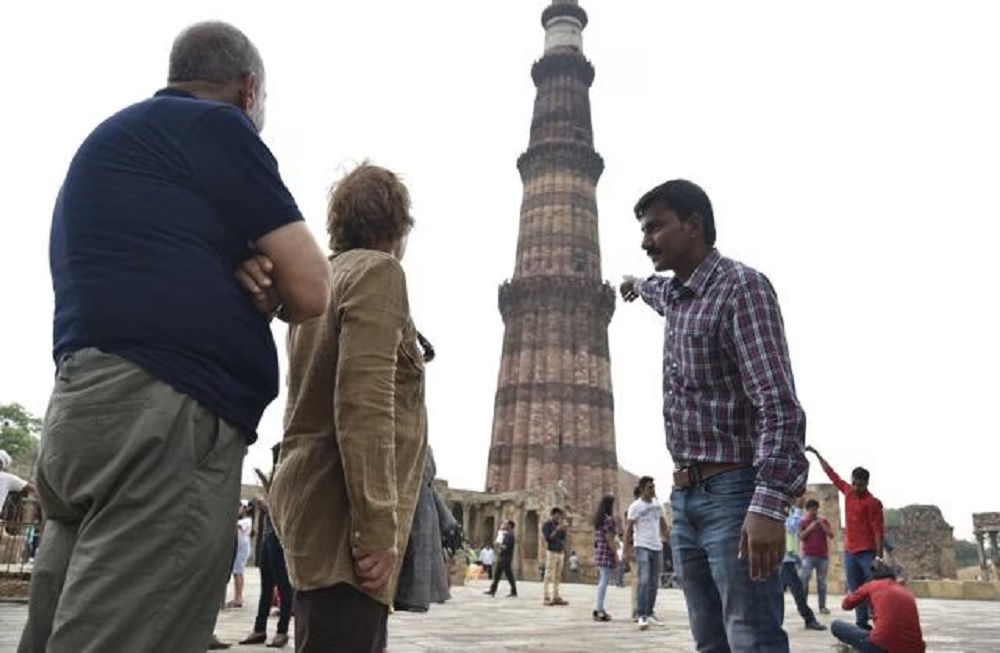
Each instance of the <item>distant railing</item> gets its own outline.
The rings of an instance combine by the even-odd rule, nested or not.
[[[0,572],[13,573],[29,573],[41,537],[41,524],[33,522],[27,522],[0,520]]]
[[[30,494],[10,493],[0,516],[0,573],[15,575],[30,573],[32,563],[41,537],[42,525],[37,498]]]

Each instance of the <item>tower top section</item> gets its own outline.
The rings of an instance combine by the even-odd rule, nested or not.
[[[557,50],[571,49],[582,53],[583,48],[582,39],[582,32],[588,21],[587,13],[579,5],[577,0],[553,0],[551,5],[543,11],[541,21],[545,31],[545,54]]]

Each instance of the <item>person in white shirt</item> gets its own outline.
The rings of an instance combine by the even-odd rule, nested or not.
[[[654,478],[645,476],[640,479],[639,485],[640,495],[629,507],[627,514],[626,543],[626,553],[628,558],[636,562],[638,571],[637,598],[638,625],[640,630],[646,630],[649,625],[664,625],[653,613],[658,589],[660,572],[662,565],[662,542],[669,539],[669,531],[662,505],[656,497]]]
[[[33,486],[27,481],[8,471],[12,463],[12,459],[7,451],[0,449],[0,511],[2,511],[8,496],[11,491],[16,492],[21,492],[25,490],[32,491],[34,490]]]
[[[486,574],[488,579],[492,580],[493,572],[493,566],[495,557],[495,553],[492,545],[487,544],[479,551],[479,562],[481,566]]]
[[[238,517],[236,525],[236,550],[232,572],[234,583],[234,599],[226,603],[226,607],[242,608],[243,602],[243,593],[245,582],[245,569],[250,555],[252,522],[247,505],[241,502],[238,512]]]

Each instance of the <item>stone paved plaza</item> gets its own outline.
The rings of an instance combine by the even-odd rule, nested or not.
[[[496,599],[484,595],[485,581],[475,581],[466,586],[453,588],[453,599],[425,614],[398,613],[390,617],[390,653],[469,652],[546,652],[551,653],[633,651],[691,652],[693,648],[686,622],[682,594],[677,590],[661,591],[657,612],[668,625],[641,632],[627,619],[630,608],[630,590],[612,587],[608,591],[608,611],[617,618],[610,623],[594,623],[590,616],[595,587],[584,585],[564,585],[563,595],[571,604],[566,607],[542,607],[539,582],[519,582],[519,599],[502,599],[503,585]],[[953,652],[997,653],[1000,649],[1000,603],[921,600],[920,608],[928,650],[938,653]],[[217,631],[222,639],[233,644],[251,631],[258,590],[257,569],[248,569],[246,597],[251,600],[243,608],[220,611]],[[806,632],[789,599],[786,622],[794,653],[831,653],[837,649],[829,632]],[[0,653],[13,653],[27,610],[23,604],[0,602]],[[268,651],[264,646],[233,646],[232,651]],[[850,618],[848,614],[836,611],[828,618]],[[269,636],[273,634],[276,617],[269,620]]]

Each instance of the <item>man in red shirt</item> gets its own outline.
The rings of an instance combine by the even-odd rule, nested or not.
[[[846,611],[862,605],[870,605],[873,614],[874,628],[869,631],[843,621],[835,620],[831,626],[831,633],[841,641],[864,653],[923,653],[925,649],[916,601],[913,595],[903,586],[896,581],[893,570],[879,559],[873,565],[871,571],[873,579],[845,598],[842,606]]]
[[[871,574],[872,564],[883,556],[884,521],[882,503],[868,491],[869,471],[861,467],[852,469],[851,484],[846,483],[829,465],[819,452],[810,445],[805,450],[815,454],[828,478],[845,497],[846,526],[844,536],[844,564],[849,591],[855,592],[872,578]],[[868,606],[862,602],[855,610],[856,624],[859,628],[870,630]]]
[[[829,546],[828,540],[833,538],[833,530],[828,520],[818,515],[819,501],[810,498],[805,504],[806,515],[799,524],[802,558],[801,579],[805,595],[809,593],[809,585],[813,570],[816,572],[818,605],[821,614],[830,614],[826,604],[826,581],[828,569]]]

